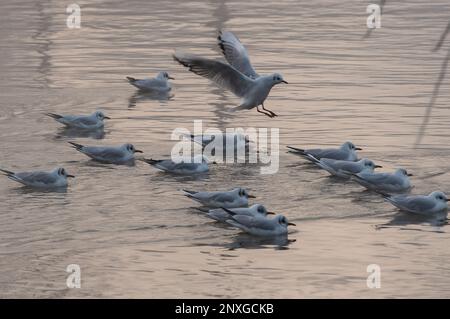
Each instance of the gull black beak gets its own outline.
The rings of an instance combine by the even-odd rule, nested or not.
[[[67,177],[70,178],[75,178],[75,176],[73,175],[67,174]]]
[[[287,81],[283,80],[280,82],[287,84],[289,84]]]
[[[143,151],[141,150],[135,150],[135,153],[143,153]]]
[[[362,150],[362,148],[356,147],[355,150]]]
[[[110,117],[106,116],[102,117],[105,119],[112,119]]]
[[[289,222],[288,225],[295,226],[296,226],[296,224]]]
[[[413,174],[409,173],[407,173],[407,176],[413,176]]]
[[[175,80],[175,78],[171,76],[168,76],[168,79]]]
[[[382,168],[382,166],[380,165],[376,165],[373,167],[378,168]]]
[[[248,195],[248,198],[256,198],[256,196],[250,195]]]
[[[450,201],[450,199],[445,199],[446,202]]]
[[[267,215],[276,215],[276,213],[275,212],[267,211]]]

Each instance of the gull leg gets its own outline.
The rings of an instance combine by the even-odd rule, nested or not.
[[[271,117],[273,117],[278,116],[278,115],[271,111],[267,109],[265,109],[263,104],[260,105],[262,105],[262,109],[270,113]]]
[[[265,114],[265,115],[270,117],[271,118],[274,116],[269,113],[265,112],[264,112],[260,110],[259,111],[259,106],[256,107],[256,108],[259,113]]]

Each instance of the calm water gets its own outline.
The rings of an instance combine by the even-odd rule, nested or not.
[[[427,193],[437,188],[450,193],[448,164],[450,160],[448,116],[450,100],[449,79],[444,77],[420,144],[413,147],[450,46],[449,36],[438,51],[432,52],[449,20],[449,1],[387,1],[382,18],[382,28],[367,34],[365,9],[368,2],[355,0],[281,1],[271,4],[255,1],[102,1],[76,1],[82,8],[81,30],[66,28],[66,1],[17,1],[0,1],[0,40],[0,166],[13,170],[50,169],[60,164],[77,176],[65,193],[30,191],[5,178],[0,178],[0,297],[322,297],[450,297],[450,227],[400,213],[377,196],[367,192],[353,182],[339,182],[284,151],[286,146],[333,146],[349,140],[364,148],[360,155],[374,159],[388,170],[401,165],[413,173],[414,193]],[[204,179],[169,177],[140,162],[136,167],[120,167],[94,164],[68,146],[67,140],[97,146],[132,142],[149,157],[169,156],[173,143],[169,135],[176,126],[193,130],[193,120],[202,119],[205,128],[250,127],[280,128],[280,170],[275,175],[260,175],[258,165],[217,165]],[[275,87],[265,105],[280,115],[273,120],[254,111],[232,113],[227,110],[240,101],[174,63],[170,55],[177,49],[220,58],[214,39],[221,27],[234,31],[246,45],[258,73],[281,72],[290,85]],[[180,194],[180,188],[217,190],[245,186],[271,210],[283,213],[298,226],[289,233],[289,241],[257,239],[211,221],[192,208],[198,206]],[[88,113],[100,107],[114,119],[107,123],[104,136],[76,137],[42,113]],[[123,77],[152,75],[164,69],[175,77],[172,99],[167,100],[138,96]],[[67,289],[65,267],[73,263],[81,265],[82,289]],[[366,288],[366,266],[375,263],[381,266],[381,289]]]

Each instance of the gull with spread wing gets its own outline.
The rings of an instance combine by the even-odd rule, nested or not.
[[[235,35],[227,30],[219,34],[218,41],[224,55],[229,64],[215,60],[208,59],[194,55],[177,52],[173,56],[175,61],[188,68],[191,72],[211,80],[219,86],[230,91],[242,99],[241,103],[236,109],[251,109],[256,107],[257,111],[266,115],[272,118],[278,116],[273,112],[264,108],[264,102],[268,96],[273,86],[282,83],[287,83],[279,73],[263,76],[256,73],[251,64],[246,49]],[[258,109],[261,104],[262,110]]]

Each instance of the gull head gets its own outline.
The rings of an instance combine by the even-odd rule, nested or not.
[[[143,153],[143,151],[139,150],[136,149],[133,144],[127,143],[128,144],[124,144],[122,147],[124,150],[131,154],[138,153]]]
[[[369,159],[364,158],[360,160],[364,166],[364,169],[368,169],[372,171],[376,168],[382,168],[382,166],[380,165],[376,165],[373,161]]]
[[[158,79],[163,79],[167,80],[171,79],[174,80],[174,78],[169,75],[168,72],[164,71],[160,72],[157,76]]]
[[[274,85],[282,83],[288,84],[288,82],[283,79],[282,75],[278,73],[274,73],[273,75],[272,73],[272,81],[273,85]]]
[[[250,208],[252,209],[257,213],[265,217],[266,216],[269,214],[275,214],[272,212],[267,211],[267,210],[264,205],[260,204],[255,204]]]
[[[396,170],[395,174],[406,177],[411,176],[413,176],[413,174],[408,173],[406,169],[400,168]]]
[[[344,150],[350,151],[363,150],[360,148],[355,146],[352,142],[348,141],[346,142],[341,145],[341,149]]]
[[[111,118],[107,116],[101,111],[96,111],[94,114],[97,119],[101,121],[103,121],[105,119],[109,119]]]
[[[246,199],[251,198],[255,198],[255,196],[249,194],[246,189],[242,188],[237,188],[238,193],[239,197],[248,198]]]
[[[287,228],[289,225],[294,226],[296,226],[296,224],[292,223],[289,222],[287,218],[283,215],[279,215],[275,217],[276,221],[282,226]]]
[[[445,206],[446,208],[448,204],[447,203],[449,200],[446,195],[446,194],[440,191],[433,191],[429,196],[435,199],[438,203],[442,203],[446,205]]]
[[[66,170],[63,168],[56,168],[54,171],[58,176],[66,178],[73,178],[76,176],[68,174]]]

